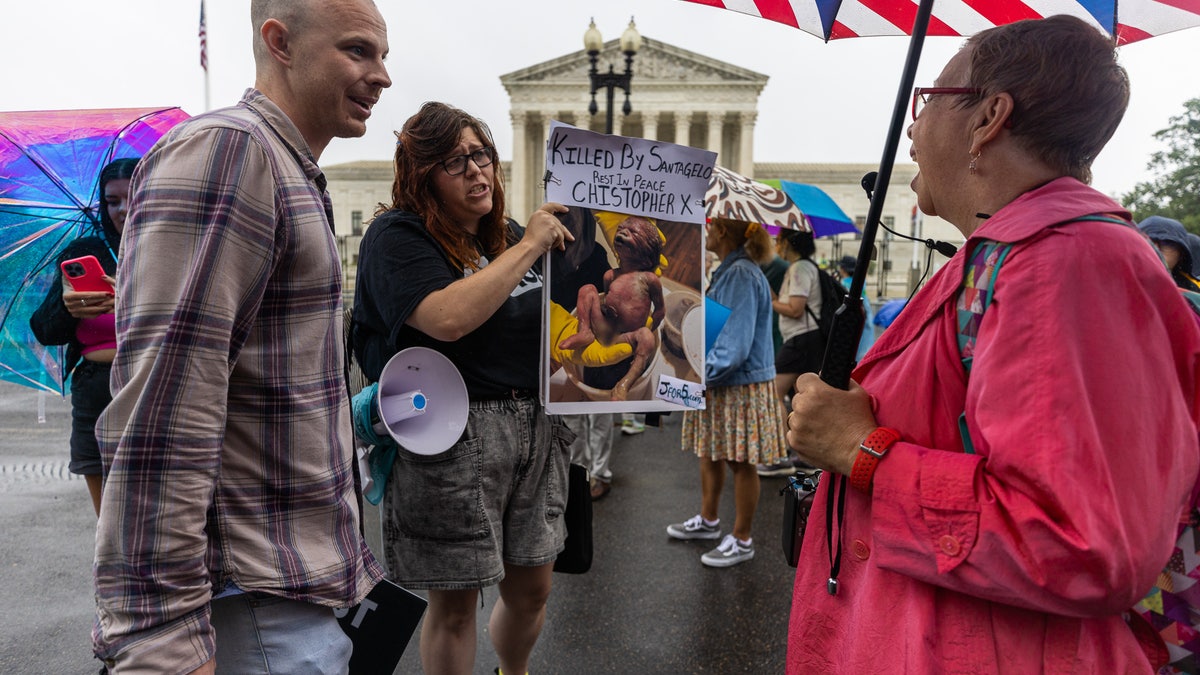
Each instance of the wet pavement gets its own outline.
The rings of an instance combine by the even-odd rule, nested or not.
[[[764,478],[754,529],[756,557],[726,570],[702,566],[700,556],[717,542],[670,540],[665,525],[693,516],[699,509],[699,479],[696,457],[679,449],[679,413],[639,435],[624,436],[614,428],[613,491],[594,505],[595,558],[591,571],[583,575],[556,574],[545,627],[531,658],[530,673],[584,675],[607,673],[782,673],[793,575],[780,550],[783,478]],[[58,396],[44,396],[45,422],[38,422],[39,393],[0,382],[0,608],[0,673],[95,674],[99,665],[89,653],[93,605],[90,574],[95,520],[83,480],[67,474],[69,404]],[[479,620],[476,674],[491,673],[496,664],[485,623],[496,597],[495,587],[485,590]],[[416,635],[395,673],[421,673]],[[726,481],[720,515],[726,532],[733,521],[732,478]],[[378,549],[378,509],[368,506],[366,521],[369,543]]]

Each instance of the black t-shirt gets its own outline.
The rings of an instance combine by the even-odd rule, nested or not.
[[[536,390],[538,386],[543,282],[539,260],[496,312],[477,329],[454,342],[441,342],[404,323],[428,295],[466,276],[464,269],[455,269],[439,244],[432,238],[419,215],[393,210],[378,216],[370,226],[361,242],[354,303],[352,348],[365,376],[376,382],[385,364],[396,353],[410,346],[425,346],[446,355],[460,371],[472,401],[508,397],[516,390]],[[523,229],[510,219],[510,241],[518,241]]]

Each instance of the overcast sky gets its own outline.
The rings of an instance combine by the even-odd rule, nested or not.
[[[388,24],[391,53],[387,63],[394,85],[384,93],[363,139],[335,139],[320,159],[323,166],[361,159],[391,159],[393,132],[426,100],[442,100],[470,111],[491,125],[503,159],[511,158],[510,102],[498,76],[583,49],[582,36],[592,15],[606,41],[620,36],[632,14],[642,35],[767,75],[770,79],[760,98],[754,150],[756,161],[879,163],[908,42],[907,38],[861,38],[824,43],[811,35],[769,21],[678,0],[458,0],[446,1],[376,0]],[[199,0],[9,0],[0,27],[0,110],[165,106],[176,105],[194,115],[204,110],[205,72],[200,68],[198,40]],[[1200,96],[1200,29],[1191,29],[1121,47],[1119,57],[1130,73],[1134,95],[1123,125],[1094,165],[1097,188],[1118,195],[1148,177],[1145,164],[1157,146],[1151,136],[1183,111],[1183,101]],[[213,108],[232,104],[253,81],[248,0],[208,0],[209,78]],[[929,38],[915,84],[928,86],[962,41],[957,38]],[[903,139],[897,157],[907,161],[907,139]],[[637,80],[634,76],[632,103],[637,108]]]

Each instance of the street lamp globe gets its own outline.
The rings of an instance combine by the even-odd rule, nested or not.
[[[587,30],[584,35],[584,42],[585,50],[589,53],[598,53],[603,47],[603,39],[600,32],[595,25],[593,17]]]
[[[631,17],[630,23],[622,35],[619,42],[621,51],[628,55],[635,54],[639,49],[641,45],[641,37],[636,28],[633,17]],[[597,36],[599,35],[597,30]]]
[[[589,65],[588,73],[591,99],[588,108],[589,114],[596,115],[599,109],[596,100],[596,92],[604,88],[606,96],[605,134],[613,134],[613,109],[614,89],[619,88],[625,91],[625,99],[622,110],[625,115],[631,114],[630,92],[632,75],[632,64],[634,56],[641,45],[641,38],[631,17],[630,24],[619,39],[619,46],[625,57],[625,69],[623,73],[616,73],[614,67],[610,62],[607,73],[600,72],[597,66],[599,54],[604,47],[603,39],[592,18],[584,37],[584,46],[588,57]]]

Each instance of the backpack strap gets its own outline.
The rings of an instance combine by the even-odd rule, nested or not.
[[[805,306],[806,313],[812,320],[817,327],[817,329],[824,339],[828,339],[827,329],[821,322],[820,318],[811,308],[811,304],[806,301]],[[824,311],[824,304],[826,300],[822,291],[820,274],[825,274],[817,263],[809,258],[802,258],[801,261],[806,261],[813,265],[816,269],[818,274],[817,287],[817,291],[822,294],[821,300],[822,302],[822,311]]]

